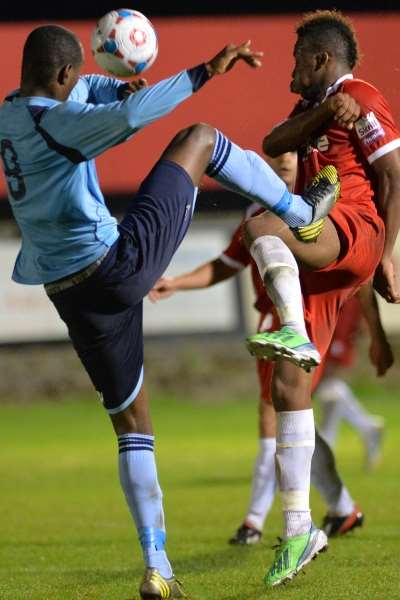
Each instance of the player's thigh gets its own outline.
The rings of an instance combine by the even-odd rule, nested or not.
[[[246,243],[249,248],[254,240],[265,235],[277,236],[286,244],[293,253],[298,261],[305,267],[311,269],[320,269],[326,267],[339,257],[341,247],[339,237],[335,226],[329,218],[326,219],[324,227],[316,242],[312,243],[305,243],[298,240],[295,236],[292,231],[280,218],[269,211],[265,212],[257,216],[251,218],[245,223],[243,231]]]
[[[101,279],[86,281],[52,296],[51,299],[58,313],[67,326],[70,338],[79,357],[96,390],[100,394],[105,410],[111,415],[120,413],[130,406],[142,388],[144,371],[143,362],[143,324],[142,302],[131,306],[123,302],[128,299],[132,284],[131,277],[115,282],[112,271]]]
[[[158,278],[162,276],[185,235],[190,224],[196,200],[196,190],[187,172],[179,165],[169,160],[162,159],[155,166],[142,184],[124,219],[120,223],[119,228],[122,236],[132,239],[139,257],[135,269],[135,288],[132,292],[137,302],[146,295]]]
[[[272,397],[275,410],[279,412],[284,411],[290,411],[305,410],[311,408],[311,394],[313,375],[307,372],[286,360],[280,360],[276,362],[272,382]]]

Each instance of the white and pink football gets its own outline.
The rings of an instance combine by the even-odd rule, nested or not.
[[[127,77],[141,73],[149,68],[154,62],[158,53],[158,41],[154,27],[144,14],[130,9],[118,9],[109,12],[98,21],[92,36],[92,52],[97,63],[101,68],[110,73],[117,76]]]

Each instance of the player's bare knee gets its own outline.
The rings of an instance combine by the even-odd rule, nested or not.
[[[250,218],[242,225],[242,233],[243,239],[248,249],[250,249],[255,240],[260,237],[267,235],[273,235],[278,237],[282,237],[282,233],[285,227],[282,227],[282,221],[271,213],[266,213]]]
[[[279,373],[279,366],[274,375],[272,386],[272,394],[274,407],[278,411],[302,410],[310,407],[311,403],[310,387],[307,380],[303,377],[303,371],[297,367]]]
[[[129,433],[152,434],[152,429],[150,416],[147,402],[142,394],[139,394],[137,398],[124,410],[116,414],[110,415],[113,426],[117,435]]]
[[[187,132],[190,137],[191,141],[200,147],[209,150],[211,153],[215,145],[215,141],[216,137],[215,129],[207,124],[203,123],[196,123],[187,128]]]
[[[294,390],[292,385],[288,384],[282,377],[276,376],[273,381],[272,390],[273,401],[275,409],[279,411],[290,410],[292,409],[293,394]]]

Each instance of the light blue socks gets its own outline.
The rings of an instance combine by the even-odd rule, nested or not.
[[[312,207],[300,196],[289,192],[285,183],[258,154],[250,150],[243,150],[223,135],[220,131],[216,130],[216,141],[212,157],[206,172],[209,176],[215,178],[223,187],[240,194],[272,211],[291,227],[301,227],[309,224],[312,219]]]
[[[146,566],[156,568],[164,578],[171,578],[173,573],[164,548],[166,534],[165,529],[164,516],[162,504],[162,494],[157,477],[157,472],[154,454],[154,437],[150,435],[129,433],[118,436],[119,450],[119,465],[120,481],[131,513],[136,525],[143,551]]]

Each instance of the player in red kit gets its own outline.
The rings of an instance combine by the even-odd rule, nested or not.
[[[257,364],[260,389],[259,416],[259,450],[254,469],[250,504],[244,520],[230,541],[231,544],[242,545],[254,544],[260,541],[265,520],[274,500],[276,489],[275,462],[276,441],[275,412],[272,402],[271,391],[271,383],[274,363],[258,359]],[[238,225],[227,248],[219,257],[196,268],[190,272],[172,277],[162,277],[148,295],[153,302],[170,297],[177,291],[207,288],[236,275],[250,265],[253,285],[256,296],[255,308],[259,313],[259,331],[273,330],[279,327],[279,320],[271,302],[267,295],[256,265],[252,259],[243,241],[242,226]],[[330,449],[317,432],[316,437],[316,449],[313,457],[312,472],[312,479],[328,506],[328,512],[324,522],[324,528],[329,535],[343,534],[362,524],[363,516],[343,484],[336,470],[335,461]],[[382,370],[388,368],[386,351],[387,343],[383,329],[376,326],[380,323],[379,314],[368,293],[363,304],[367,313],[371,336],[375,341],[374,363]],[[267,162],[286,183],[289,190],[293,188],[296,176],[297,164],[297,153],[289,152],[274,158],[266,157]],[[246,212],[243,222],[252,215],[261,213],[264,209],[253,203]],[[315,374],[314,388],[318,384],[325,362]],[[348,348],[349,341],[345,334],[343,340]]]
[[[309,505],[310,472],[315,443],[311,393],[313,378],[309,368],[319,363],[329,346],[341,306],[364,284],[374,278],[375,289],[389,302],[400,302],[394,274],[392,254],[400,223],[400,137],[387,103],[381,93],[369,83],[353,78],[352,71],[358,62],[358,44],[350,21],[336,11],[316,11],[305,16],[296,29],[297,39],[294,50],[295,66],[290,90],[302,96],[290,118],[272,131],[264,140],[263,147],[266,154],[276,156],[288,151],[297,151],[299,156],[298,187],[306,185],[319,166],[330,164],[336,166],[341,184],[341,196],[326,220],[322,232],[314,244],[301,243],[289,228],[283,227],[270,212],[249,219],[244,227],[244,236],[277,311],[282,327],[278,332],[257,334],[248,339],[249,350],[257,356],[276,361],[272,383],[273,402],[277,413],[277,475],[284,517],[282,542],[265,580],[266,586],[275,586],[290,580],[327,545],[326,534],[313,525]]]

